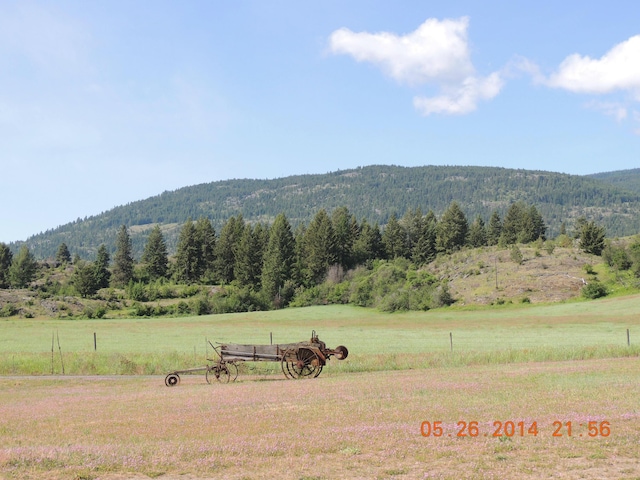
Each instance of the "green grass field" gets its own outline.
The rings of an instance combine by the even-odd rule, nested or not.
[[[331,347],[346,345],[351,353],[349,362],[334,362],[329,368],[366,371],[382,369],[386,358],[395,369],[405,356],[406,368],[410,368],[412,360],[429,363],[430,355],[439,363],[489,362],[494,358],[496,362],[601,357],[640,354],[640,295],[619,298],[541,306],[508,306],[468,310],[448,309],[387,315],[373,310],[349,306],[326,306],[253,313],[175,318],[101,320],[45,320],[13,319],[0,321],[0,374],[48,374],[52,368],[52,338],[54,351],[53,372],[61,373],[61,364],[66,357],[65,374],[82,374],[155,373],[202,364],[212,353],[206,341],[257,344],[268,344],[272,334],[274,343],[289,343],[308,339],[313,329]],[[631,348],[627,348],[627,328],[630,332]],[[94,351],[94,332],[98,349]]]
[[[566,479],[640,479],[640,296],[542,306],[525,305],[388,314],[360,308],[333,306],[205,317],[120,320],[0,320],[0,464],[0,479],[107,480],[141,479],[184,480],[293,478],[298,479],[426,479],[555,478]],[[163,373],[205,363],[205,338],[214,342],[261,343],[293,342],[307,339],[314,328],[328,346],[347,345],[351,355],[342,362],[332,360],[317,380],[286,381],[275,364],[264,363],[260,369],[243,368],[236,383],[207,385],[202,375],[184,376],[179,387],[164,387]],[[426,421],[443,428],[440,436],[422,436],[421,425]],[[58,337],[67,375],[62,378]],[[117,374],[155,374],[151,376],[121,376]],[[97,335],[98,349],[94,352],[93,333]],[[505,430],[508,421],[517,427]]]

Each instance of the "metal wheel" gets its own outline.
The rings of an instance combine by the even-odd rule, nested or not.
[[[282,353],[281,366],[282,371],[286,378],[292,378],[289,372],[288,363],[287,359],[294,353],[290,350],[287,350]]]
[[[165,378],[165,385],[168,387],[177,386],[180,382],[180,378],[178,374],[176,373],[170,373],[172,374],[168,374]]]
[[[234,362],[225,362],[228,372],[229,370],[230,377],[230,381],[233,382],[237,379],[238,373],[238,367],[236,363]]]
[[[230,381],[231,375],[230,371],[226,363],[220,363],[212,366],[208,368],[205,374],[207,383],[211,384],[214,378],[219,382],[223,383],[227,383]]]
[[[296,379],[301,378],[314,378],[318,376],[322,370],[320,359],[316,352],[308,348],[299,348],[295,356],[295,360],[291,362],[286,362],[286,368],[289,374],[290,378]]]
[[[344,346],[337,346],[335,350],[335,355],[338,360],[344,360],[348,355],[348,349]]]

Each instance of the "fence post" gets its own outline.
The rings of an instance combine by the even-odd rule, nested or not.
[[[97,336],[95,331],[93,335],[94,337],[94,351],[97,351]]]
[[[630,345],[630,331],[631,330],[627,329],[627,343],[629,347]]]
[[[452,332],[450,332],[450,347],[452,353],[453,351],[453,345],[452,336]]]

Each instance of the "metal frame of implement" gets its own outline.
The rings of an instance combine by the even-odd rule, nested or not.
[[[325,343],[320,340],[314,329],[310,340],[296,343],[271,345],[220,344],[216,347],[209,342],[218,356],[218,360],[206,359],[212,363],[205,366],[171,372],[165,378],[165,385],[169,387],[178,385],[180,381],[180,374],[185,374],[199,372],[205,372],[207,383],[212,383],[213,379],[223,383],[236,380],[238,373],[237,362],[252,361],[265,361],[280,362],[282,371],[286,378],[292,379],[311,378],[317,378],[332,355],[341,360],[347,358],[349,352],[345,346],[339,346],[334,349],[327,348]]]

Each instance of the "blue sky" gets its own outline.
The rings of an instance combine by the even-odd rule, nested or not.
[[[572,1],[304,1],[14,1],[0,1],[0,242],[23,240],[42,231],[134,201],[189,185],[233,178],[276,178],[295,174],[322,173],[374,164],[496,166],[584,174],[640,167],[640,4],[633,1],[584,2]]]

